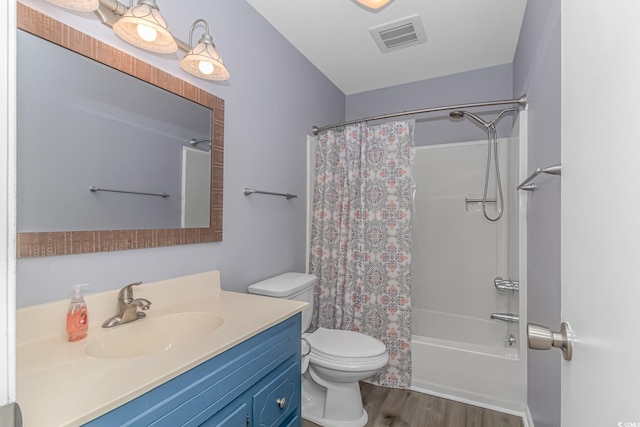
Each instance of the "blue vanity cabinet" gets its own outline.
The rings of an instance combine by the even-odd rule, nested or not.
[[[300,313],[241,343],[129,402],[86,424],[87,427],[140,426],[203,426],[214,427],[279,426],[297,426],[301,424],[300,324],[301,320]]]
[[[287,426],[300,424],[300,363],[289,363],[281,369],[274,371],[274,375],[269,375],[226,407],[201,424],[197,423],[192,425],[212,427],[265,426]],[[295,420],[298,423],[292,424]]]

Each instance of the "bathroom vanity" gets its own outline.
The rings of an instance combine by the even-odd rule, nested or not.
[[[152,304],[146,318],[109,329],[101,328],[102,321],[114,314],[118,290],[86,297],[90,322],[88,339],[73,343],[67,342],[64,331],[67,300],[18,310],[17,381],[18,401],[22,407],[25,425],[42,426],[150,426],[205,425],[247,426],[260,425],[287,426],[300,424],[300,312],[307,304],[219,290],[219,273],[214,271],[135,287],[136,297],[147,298]]]
[[[300,345],[296,345],[299,340],[299,314],[253,337],[120,407],[86,424],[91,427],[124,425],[139,426],[163,425],[170,426],[186,425],[225,426],[292,426],[300,423]]]

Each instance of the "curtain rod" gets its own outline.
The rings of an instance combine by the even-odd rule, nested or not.
[[[526,94],[517,99],[492,101],[473,103],[453,105],[414,110],[388,114],[359,119],[340,123],[322,127],[312,126],[312,132],[316,136],[319,132],[362,122],[398,117],[410,115],[449,110],[500,105],[514,104],[518,104],[519,106],[526,107]]]

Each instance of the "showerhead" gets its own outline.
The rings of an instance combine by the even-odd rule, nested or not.
[[[465,117],[466,116],[476,121],[480,124],[487,128],[492,125],[492,122],[487,122],[478,116],[470,112],[466,111],[456,110],[458,111],[453,111],[449,113],[450,117],[454,119],[461,119]]]
[[[515,107],[517,108],[512,108],[504,110],[497,115],[492,121],[488,122],[484,120],[478,116],[470,112],[466,111],[458,110],[450,112],[449,115],[452,119],[461,119],[466,116],[474,120],[486,128],[488,128],[493,125],[505,114],[511,112],[519,111],[519,108]]]
[[[199,144],[204,143],[208,143],[209,149],[211,146],[211,140],[208,138],[198,139],[192,138],[190,141],[190,145],[193,147],[197,147],[198,145]]]

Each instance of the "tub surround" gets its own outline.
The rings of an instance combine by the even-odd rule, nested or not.
[[[514,124],[511,137],[498,141],[506,205],[503,218],[496,223],[488,223],[479,212],[479,204],[466,202],[466,198],[481,197],[483,184],[486,155],[486,141],[437,145],[417,149],[413,175],[418,187],[416,203],[419,214],[421,204],[429,204],[429,218],[414,237],[413,258],[427,261],[414,265],[412,297],[412,357],[423,362],[414,364],[412,374],[412,389],[500,411],[521,414],[525,411],[527,394],[526,383],[526,311],[519,310],[526,307],[526,278],[519,273],[526,271],[526,195],[515,193],[514,189],[526,176],[526,111],[521,111]],[[494,279],[499,276],[520,280],[521,291],[517,293],[502,293],[495,290]],[[521,323],[511,324],[489,319],[493,312],[519,313]],[[462,240],[456,241],[438,225],[444,221],[451,222],[464,231]],[[462,263],[465,267],[452,276],[450,266]],[[429,185],[441,181],[447,183],[447,187]],[[507,345],[512,336],[517,341],[511,346]],[[464,167],[464,173],[452,166]]]
[[[306,306],[305,302],[274,299],[253,295],[222,291],[218,270],[163,281],[143,284],[134,288],[134,297],[147,299],[153,303],[147,312],[148,319],[177,313],[192,312],[208,312],[217,314],[225,320],[223,325],[190,346],[175,346],[157,353],[128,359],[101,359],[85,355],[85,347],[112,331],[101,327],[102,322],[115,314],[118,290],[86,296],[90,325],[87,338],[74,343],[67,342],[65,324],[68,299],[17,310],[17,400],[22,407],[25,425],[50,426],[75,426],[89,421],[137,397],[301,311]],[[144,319],[112,329],[128,328]]]

